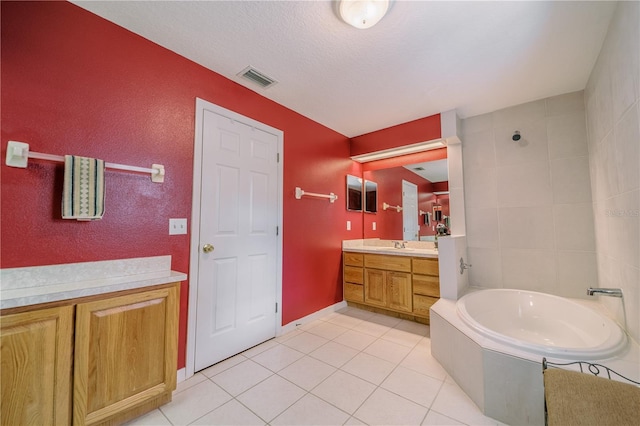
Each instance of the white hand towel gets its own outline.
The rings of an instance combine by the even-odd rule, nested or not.
[[[65,155],[65,168],[62,203],[62,219],[97,220],[102,219],[104,212],[104,197],[105,193],[104,176],[104,161],[99,159],[90,158],[78,156]]]

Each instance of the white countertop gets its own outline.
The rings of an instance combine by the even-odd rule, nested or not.
[[[170,270],[171,256],[157,256],[153,257],[42,266],[0,269],[0,309],[19,307],[96,295],[182,281],[188,279],[186,274]]]
[[[368,239],[362,239],[358,240],[343,240],[342,251],[401,256],[433,258],[438,258],[438,252],[433,243],[424,241],[409,241],[405,242],[405,248],[395,248],[392,240]]]

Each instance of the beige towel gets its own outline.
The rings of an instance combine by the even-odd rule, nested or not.
[[[65,170],[62,203],[62,219],[90,220],[97,220],[102,219],[104,212],[104,196],[105,192],[104,179],[104,161],[98,159],[69,155],[65,155]]]

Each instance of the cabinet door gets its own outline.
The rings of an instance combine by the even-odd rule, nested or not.
[[[71,418],[71,375],[73,311],[73,306],[44,309],[0,317],[1,401],[1,425],[69,425]]]
[[[412,289],[411,274],[398,272],[387,272],[387,279],[386,279],[388,294],[387,299],[389,308],[392,309],[407,312],[412,312]]]
[[[376,306],[385,307],[387,302],[387,293],[385,285],[386,273],[385,271],[373,269],[365,269],[364,299],[364,303]]]
[[[94,424],[110,420],[127,411],[170,393],[176,385],[178,301],[178,285],[170,287],[85,303],[78,304],[76,318],[76,340],[74,374],[73,416],[75,424]]]

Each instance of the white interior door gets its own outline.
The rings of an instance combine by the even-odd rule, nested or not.
[[[418,200],[417,185],[404,180],[402,182],[403,198],[402,196],[403,204],[403,240],[407,241],[418,240],[419,231],[418,216]]]
[[[278,216],[278,136],[242,122],[235,117],[231,118],[205,109],[202,116],[201,141],[202,148],[200,202],[195,344],[195,372],[200,370],[275,336],[276,330]]]

